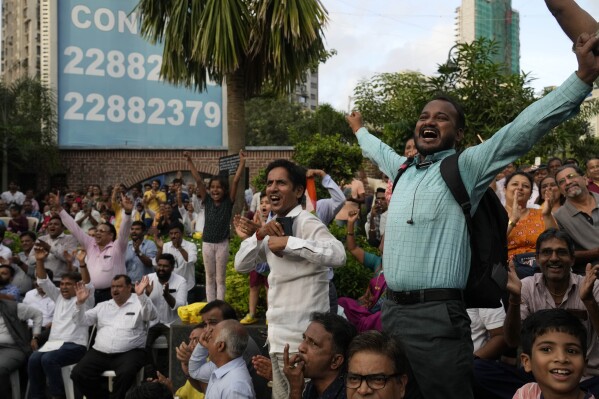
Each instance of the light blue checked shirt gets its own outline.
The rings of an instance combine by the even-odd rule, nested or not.
[[[390,201],[386,229],[383,262],[387,284],[393,291],[404,291],[435,288],[465,288],[471,259],[469,239],[464,216],[440,174],[440,161],[427,168],[409,167],[401,177]],[[492,180],[506,165],[522,156],[545,134],[551,129],[577,113],[580,104],[592,89],[573,73],[559,88],[527,108],[512,122],[504,127],[482,144],[466,149],[459,159],[459,169],[475,211],[479,201]],[[406,159],[368,132],[365,128],[361,128],[356,135],[364,155],[374,162],[391,180],[395,179],[399,167]],[[438,161],[454,153],[453,149],[427,156],[427,160]],[[413,224],[405,223],[410,219],[414,220]],[[417,157],[413,163],[421,161]]]

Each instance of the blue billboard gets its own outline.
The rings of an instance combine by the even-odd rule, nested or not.
[[[59,126],[58,141],[60,148],[160,149],[177,148],[214,148],[223,146],[223,134],[222,87],[210,84],[205,92],[200,92],[170,85],[158,78],[162,60],[162,45],[152,45],[141,37],[139,19],[134,10],[137,0],[60,0],[57,6],[58,21],[57,64],[57,83]]]

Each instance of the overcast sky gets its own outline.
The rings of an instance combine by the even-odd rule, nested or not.
[[[338,54],[319,68],[319,103],[331,103],[337,109],[347,111],[350,98],[358,81],[372,77],[375,73],[409,70],[419,71],[425,74],[435,74],[438,65],[446,61],[449,50],[455,41],[455,9],[461,4],[461,0],[322,0],[329,13],[330,21],[325,32],[327,48],[337,50]],[[576,69],[576,59],[571,50],[571,44],[541,0],[512,0],[512,7],[520,12],[520,69],[537,79],[531,83],[537,92],[546,86],[558,85]],[[599,20],[599,2],[595,0],[578,0],[579,4]]]

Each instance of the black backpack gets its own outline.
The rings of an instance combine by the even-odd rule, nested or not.
[[[464,213],[470,238],[471,254],[471,264],[466,288],[464,294],[464,298],[467,308],[497,308],[502,307],[501,298],[505,296],[507,283],[507,235],[508,215],[496,194],[491,188],[487,189],[480,201],[474,216],[470,215],[471,207],[470,199],[459,173],[458,158],[460,154],[456,153],[442,160],[440,167],[442,177]],[[399,169],[392,189],[394,189],[397,182],[412,160],[408,159]]]

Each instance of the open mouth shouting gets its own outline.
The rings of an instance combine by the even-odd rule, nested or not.
[[[437,129],[432,128],[428,127],[426,127],[420,130],[420,138],[425,142],[431,142],[438,139],[439,137],[439,133]]]

